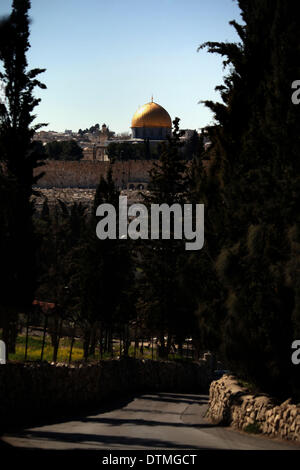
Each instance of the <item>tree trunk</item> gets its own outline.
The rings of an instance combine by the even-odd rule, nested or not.
[[[97,328],[97,324],[95,323],[94,323],[91,329],[90,339],[89,352],[89,356],[95,357],[96,339]]]
[[[143,342],[144,344],[144,339],[142,338],[140,350],[140,352],[143,358],[144,352],[144,346]]]
[[[158,348],[158,355],[160,359],[166,359],[167,357],[167,349],[165,343],[164,337],[164,333],[161,333],[159,339],[160,340],[160,344]]]
[[[58,329],[56,334],[55,335],[55,340],[53,352],[53,362],[56,363],[57,361],[58,352],[60,339],[61,337],[62,330],[62,326],[63,320],[61,319],[59,323]]]
[[[119,344],[119,358],[121,358],[122,354],[122,336],[120,331]]]
[[[103,355],[103,328],[101,325],[100,334],[99,344],[100,352],[100,358],[102,361]]]
[[[10,331],[8,347],[8,352],[12,354],[15,354],[16,350],[16,343],[18,332],[18,328],[17,321],[15,321],[10,324]]]
[[[166,353],[167,359],[168,357],[170,352],[172,341],[172,335],[168,334],[167,340]]]
[[[8,358],[8,353],[14,354],[16,350],[17,328],[17,314],[15,310],[11,309],[7,309],[4,317],[2,334],[2,338],[6,345],[6,361]]]
[[[104,339],[104,353],[107,353],[108,351],[108,330],[106,326],[105,330]]]
[[[129,353],[130,343],[130,339],[129,335],[128,324],[125,328],[124,340],[123,343],[124,353],[124,357],[128,357]]]
[[[43,361],[44,350],[45,344],[46,333],[48,321],[48,317],[46,315],[45,318],[44,324],[43,337],[42,342],[41,357],[41,361]]]
[[[90,333],[90,328],[89,328],[85,330],[84,335],[83,347],[84,353],[84,359],[86,360],[88,359],[89,351],[90,339],[91,331]]]
[[[112,329],[110,326],[109,330],[108,345],[108,351],[110,354],[110,355],[112,359],[114,355],[113,346],[113,340],[112,333]]]
[[[28,311],[27,315],[26,330],[25,348],[25,351],[24,360],[27,361],[28,347],[28,339],[29,327],[30,315]]]
[[[72,354],[73,348],[75,337],[75,327],[72,331],[72,334],[70,347],[69,358],[68,363],[70,364],[72,360]]]
[[[53,321],[54,319],[53,327],[48,329],[50,330],[51,341],[51,344],[54,349],[57,341],[58,330],[58,326],[59,318],[57,312],[54,314]]]
[[[154,360],[154,343],[153,336],[151,336],[151,344],[152,356],[152,360]]]

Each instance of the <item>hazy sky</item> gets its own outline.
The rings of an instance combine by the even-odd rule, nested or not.
[[[41,77],[48,89],[38,93],[43,100],[37,110],[38,122],[49,122],[48,130],[60,130],[85,128],[97,123],[105,123],[116,132],[130,131],[131,119],[137,108],[150,100],[153,93],[154,100],[167,109],[173,120],[178,115],[182,128],[197,129],[211,122],[213,115],[198,100],[215,99],[219,96],[213,88],[222,82],[223,71],[221,58],[203,51],[197,52],[197,46],[206,41],[237,41],[235,30],[227,23],[232,19],[240,19],[238,6],[231,0],[32,0],[31,48],[28,56],[30,68],[37,67],[48,69]],[[10,12],[12,0],[0,0],[0,16]]]

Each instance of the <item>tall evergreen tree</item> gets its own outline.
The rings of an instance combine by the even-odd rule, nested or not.
[[[106,336],[106,347],[112,355],[112,341],[114,332],[120,333],[128,323],[131,314],[128,300],[133,282],[133,270],[129,242],[128,240],[111,239],[99,240],[96,234],[96,226],[100,219],[96,215],[96,210],[99,205],[105,203],[112,204],[118,213],[119,191],[115,186],[110,168],[106,178],[101,177],[95,196],[93,211],[87,226],[85,234],[85,243],[79,247],[77,262],[78,262],[78,291],[80,295],[80,303],[81,321],[85,328],[86,336],[85,355],[86,359],[88,354],[93,352],[89,347],[92,341],[93,332],[97,327],[100,331],[101,341]]]
[[[143,244],[142,257],[142,266],[144,273],[144,280],[143,295],[149,305],[147,309],[147,321],[149,328],[157,332],[160,344],[159,355],[163,358],[167,357],[175,337],[179,343],[184,341],[185,337],[191,334],[193,322],[192,310],[181,283],[183,270],[188,254],[184,249],[184,240],[174,240],[173,222],[174,220],[171,214],[170,233],[170,239],[162,239],[162,227],[160,226],[160,240],[148,240]],[[179,204],[183,210],[183,205],[187,200],[187,165],[182,159],[180,138],[182,133],[179,129],[179,121],[177,117],[173,122],[174,127],[172,135],[162,149],[159,160],[150,172],[150,182],[148,187],[150,194],[145,196],[145,203],[150,204],[166,204],[170,207],[174,204]]]
[[[183,151],[184,158],[187,160],[191,160],[200,156],[202,148],[202,143],[196,130],[194,130],[192,134],[187,140],[185,143]]]
[[[33,111],[40,101],[32,95],[35,87],[46,88],[36,77],[44,70],[39,69],[27,70],[27,62],[26,55],[29,48],[29,18],[30,0],[13,0],[12,11],[9,17],[2,20],[0,27],[0,58],[3,68],[0,74],[0,78],[5,88],[5,99],[0,105],[0,154],[3,177],[13,182],[15,211],[7,220],[7,233],[6,242],[1,257],[1,269],[4,281],[3,290],[0,301],[1,305],[1,318],[3,329],[3,338],[7,343],[9,351],[14,349],[13,335],[18,311],[29,309],[32,302],[35,283],[35,243],[32,222],[32,208],[30,199],[32,194],[32,185],[36,183],[38,176],[33,175],[34,168],[38,166],[40,156],[36,147],[32,142],[33,133],[42,125],[31,126],[35,117]]]
[[[299,332],[299,283],[297,272],[299,260],[299,163],[300,139],[298,129],[298,108],[291,103],[291,84],[299,74],[300,53],[298,37],[299,19],[292,7],[297,3],[281,0],[238,0],[244,25],[231,22],[240,36],[240,43],[207,43],[201,46],[224,57],[224,64],[230,66],[230,71],[219,88],[223,103],[205,102],[214,113],[216,124],[211,133],[217,164],[216,175],[218,184],[217,197],[223,202],[223,213],[219,214],[223,227],[221,237],[222,247],[216,260],[216,270],[227,295],[225,319],[220,330],[220,344],[231,368],[241,376],[251,380],[264,390],[282,396],[292,393],[296,395],[300,393],[297,383],[297,372],[291,361],[291,342]]]

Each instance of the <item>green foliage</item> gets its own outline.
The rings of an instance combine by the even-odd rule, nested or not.
[[[168,137],[168,141],[163,143],[162,146],[159,161],[154,163],[153,167],[150,172],[150,181],[148,188],[152,194],[147,198],[147,202],[166,203],[170,205],[174,203],[183,203],[186,198],[187,182],[186,169],[186,165],[182,158],[180,150],[182,146],[180,139],[182,135],[182,131],[179,130],[179,118],[175,118],[173,122],[173,132],[171,137]]]
[[[111,162],[115,161],[140,160],[158,159],[161,148],[161,144],[159,143],[150,145],[149,140],[146,139],[143,143],[134,143],[134,144],[127,142],[117,143],[119,142],[112,142],[108,145],[107,152],[108,157]]]
[[[256,421],[252,422],[254,423],[250,423],[246,425],[242,430],[248,433],[255,434],[261,434],[262,432],[260,424]]]
[[[85,136],[83,135],[89,133],[96,134],[94,133],[99,133],[100,129],[100,127],[98,123],[94,124],[96,125],[90,127],[83,130],[81,128],[78,130],[78,134],[82,136]]]
[[[130,318],[134,315],[134,305],[131,292],[134,284],[130,245],[122,240],[99,240],[96,235],[96,226],[99,220],[96,216],[96,208],[102,203],[109,203],[117,207],[119,202],[119,192],[116,188],[112,179],[112,172],[110,167],[106,179],[102,176],[96,191],[92,214],[88,214],[84,207],[80,204],[74,204],[69,208],[61,202],[51,212],[45,202],[40,218],[36,222],[37,231],[39,235],[40,247],[38,253],[39,279],[39,286],[36,292],[37,299],[55,303],[56,307],[55,312],[61,319],[70,321],[82,328],[85,337],[84,346],[84,352],[85,358],[92,354],[96,343],[103,338],[104,333],[109,336],[109,351],[112,352],[112,334],[117,331],[120,335],[126,334]]]
[[[28,336],[28,349],[27,360],[32,361],[40,361],[41,356],[42,340],[42,336]],[[10,354],[9,359],[12,361],[17,361],[24,362],[25,344],[25,336],[18,335],[16,343],[16,350],[14,354]],[[57,361],[67,363],[69,358],[70,342],[69,338],[64,338],[60,341],[60,345],[57,358]],[[51,362],[53,358],[53,346],[51,343],[51,338],[47,334],[44,349],[44,353],[43,360]],[[83,351],[81,341],[75,341],[73,345],[72,356],[73,362],[77,361],[81,361],[83,357]]]
[[[27,70],[27,62],[26,55],[30,46],[29,41],[29,20],[28,13],[30,6],[30,0],[13,0],[12,11],[8,17],[1,20],[0,27],[0,55],[1,67],[0,78],[5,88],[5,99],[0,105],[0,139],[1,193],[0,198],[3,202],[1,209],[1,216],[4,220],[6,231],[0,235],[1,259],[1,269],[3,282],[0,303],[0,319],[3,326],[3,338],[7,343],[9,351],[14,349],[16,315],[18,310],[26,311],[31,305],[35,284],[35,238],[32,225],[32,208],[30,198],[33,192],[32,187],[37,181],[41,174],[33,175],[34,169],[40,165],[42,156],[39,147],[31,141],[35,131],[40,128],[42,124],[31,126],[35,116],[32,112],[41,100],[34,97],[35,88],[47,88],[36,77],[45,70],[39,69]],[[8,199],[2,199],[10,193],[12,197]]]
[[[175,338],[181,344],[187,336],[197,337],[193,312],[194,307],[192,297],[187,297],[184,286],[185,266],[189,257],[184,249],[184,240],[173,240],[172,223],[171,226],[170,240],[148,240],[143,243],[141,253],[141,265],[143,272],[140,283],[140,299],[138,310],[149,330],[157,333],[160,344],[159,357],[167,357],[172,343]],[[149,186],[150,194],[144,197],[146,204],[161,204],[165,203],[170,206],[176,203],[182,204],[186,201],[187,193],[187,165],[182,161],[179,122],[177,117],[173,122],[174,127],[172,135],[162,147],[159,161],[153,167],[150,173],[150,181]]]
[[[48,142],[44,147],[46,158],[54,160],[80,160],[83,156],[82,148],[78,145],[76,141],[72,140],[67,141],[58,141]]]
[[[201,139],[196,131],[194,131],[190,138],[187,140],[184,146],[183,151],[183,158],[187,160],[191,160],[195,158],[199,157],[202,152],[202,143]]]
[[[223,102],[215,103],[208,101],[204,102],[214,113],[216,124],[208,129],[213,145],[209,151],[210,167],[205,177],[198,170],[198,198],[214,187],[214,193],[207,205],[206,236],[209,247],[214,245],[214,250],[209,250],[212,262],[207,268],[207,277],[216,273],[221,287],[219,297],[226,308],[217,325],[219,349],[227,360],[229,368],[266,391],[281,396],[300,393],[296,370],[292,367],[290,355],[292,341],[299,330],[299,282],[296,274],[299,268],[299,163],[300,139],[298,129],[298,108],[291,103],[291,82],[299,75],[300,51],[298,45],[299,18],[285,1],[277,0],[271,3],[266,0],[239,0],[244,25],[232,22],[240,37],[240,44],[208,42],[199,47],[222,56],[228,72],[224,79],[224,85],[218,87]],[[211,231],[217,234],[220,240],[210,241]],[[207,322],[212,326],[216,326],[214,318]],[[215,300],[213,294],[208,302],[212,305]],[[210,180],[210,174],[215,179],[213,184]]]

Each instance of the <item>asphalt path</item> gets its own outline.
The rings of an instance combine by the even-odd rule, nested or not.
[[[299,446],[292,443],[244,433],[228,428],[212,425],[205,416],[208,399],[207,395],[199,395],[172,393],[154,393],[140,396],[133,399],[123,406],[106,412],[102,411],[70,420],[32,427],[8,433],[2,436],[2,444],[11,448],[21,449],[54,450],[132,450],[182,449],[216,450],[299,450]]]

